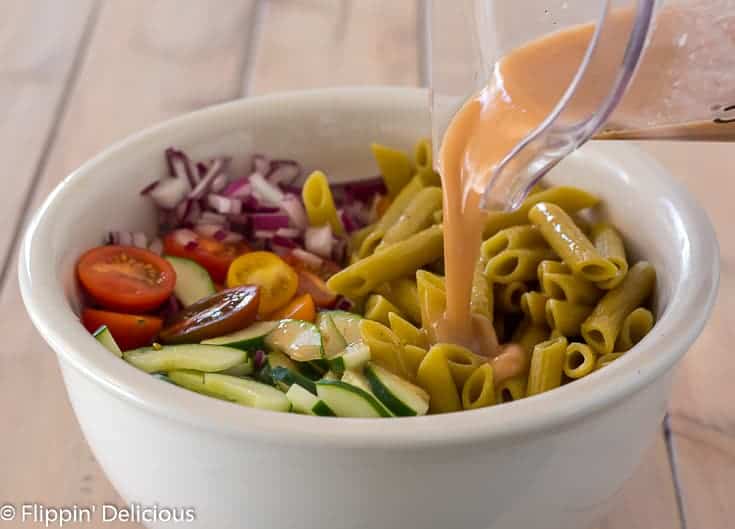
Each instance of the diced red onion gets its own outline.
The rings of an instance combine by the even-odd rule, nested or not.
[[[192,200],[185,200],[176,208],[177,217],[182,224],[190,224],[192,225],[200,221],[202,211],[198,201]]]
[[[232,244],[241,242],[245,239],[241,234],[229,231],[231,232],[226,232],[225,237],[219,241],[225,244]]]
[[[222,226],[227,226],[227,217],[221,214],[214,213],[210,211],[205,211],[201,213],[198,223],[205,224],[216,224]]]
[[[227,174],[221,171],[215,178],[212,183],[210,188],[212,192],[216,193],[220,193],[227,187],[229,179]]]
[[[289,225],[289,216],[282,214],[268,214],[259,213],[251,215],[252,225],[255,230],[277,230],[281,228],[287,228]]]
[[[156,180],[146,186],[140,191],[140,195],[146,195],[148,194],[159,185],[160,181]]]
[[[282,236],[277,231],[272,238],[271,243],[275,246],[279,246],[288,249],[292,249],[299,248],[295,241],[290,238]]]
[[[277,185],[281,184],[288,185],[292,184],[294,181],[300,177],[302,172],[300,164],[293,160],[272,160],[270,163],[269,170],[265,175],[266,180],[273,184]]]
[[[191,241],[186,244],[185,247],[186,250],[189,251],[196,249],[198,246],[198,240],[196,241]]]
[[[345,238],[337,238],[333,243],[332,248],[331,257],[335,262],[340,263],[345,259],[347,251],[348,243]]]
[[[222,195],[232,198],[243,198],[249,196],[251,192],[251,190],[248,178],[239,178],[228,183],[226,187],[222,191]]]
[[[209,238],[213,238],[220,241],[224,239],[227,235],[227,230],[224,230],[221,225],[213,224],[199,224],[193,229],[198,235]]]
[[[302,262],[307,266],[312,268],[317,269],[321,267],[324,261],[322,258],[314,254],[299,248],[292,250],[292,255],[296,258]]]
[[[302,186],[296,185],[291,185],[279,184],[280,189],[285,193],[300,196],[302,192]]]
[[[300,229],[287,227],[285,228],[281,228],[277,229],[276,234],[278,236],[291,239],[296,239],[300,237],[301,233]]]
[[[250,216],[244,213],[240,214],[227,214],[227,218],[231,223],[241,225],[248,225]]]
[[[345,229],[348,233],[352,233],[354,231],[358,229],[356,224],[353,219],[344,209],[340,209],[338,212],[341,221]]]
[[[207,170],[207,172],[190,192],[188,198],[196,200],[203,198],[212,186],[214,180],[215,180],[222,170],[225,162],[223,158],[217,158],[211,162]]]
[[[334,187],[338,189],[341,188],[358,200],[367,201],[377,194],[385,194],[387,190],[382,176],[377,176],[372,178],[335,184]]]
[[[162,240],[158,237],[155,237],[148,247],[149,251],[150,251],[159,255],[163,255],[163,244]]]
[[[194,187],[199,180],[198,171],[186,154],[179,150],[172,148],[167,148],[166,153],[170,176],[189,181],[190,186]]]
[[[181,246],[188,247],[193,243],[193,247],[196,247],[199,237],[194,231],[187,229],[178,229],[173,232],[174,241]]]
[[[207,197],[207,202],[210,207],[222,214],[240,214],[242,211],[242,203],[240,200],[226,197],[221,195],[213,194],[209,194]]]
[[[253,356],[253,366],[255,370],[259,370],[263,367],[265,360],[265,352],[261,349],[257,349]]]
[[[261,154],[254,154],[251,159],[251,172],[256,172],[264,176],[268,171],[270,167],[270,163],[269,159],[265,156]]]
[[[289,217],[294,226],[300,229],[305,229],[308,224],[308,220],[306,212],[302,202],[301,198],[293,194],[286,194],[281,202],[281,207]]]
[[[250,177],[251,188],[254,196],[258,197],[263,201],[272,205],[279,205],[284,197],[284,193],[276,186],[265,180],[265,179],[260,173],[253,173]]]
[[[342,296],[338,296],[338,298],[335,307],[337,310],[350,311],[354,309],[354,304],[348,299]]]
[[[305,230],[305,246],[306,250],[319,256],[325,258],[330,258],[332,254],[332,249],[334,240],[331,228],[329,224],[317,227],[310,227]]]
[[[204,177],[208,171],[208,167],[206,163],[202,162],[197,162],[196,165],[197,171],[200,178]]]
[[[271,230],[255,230],[252,236],[256,239],[268,239],[268,240],[272,239],[275,235],[275,231]]]
[[[180,178],[164,179],[154,188],[149,193],[149,195],[159,207],[166,209],[173,209],[186,197],[190,189],[190,185],[188,180]]]
[[[252,195],[246,197],[242,200],[243,204],[243,209],[250,212],[255,213],[276,213],[280,211],[280,208],[276,206],[272,206],[262,205],[256,197]]]

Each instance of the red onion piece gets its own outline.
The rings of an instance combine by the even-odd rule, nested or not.
[[[331,256],[331,259],[338,263],[343,262],[346,257],[348,245],[347,239],[343,238],[338,238],[333,241]]]
[[[271,230],[255,230],[252,236],[256,239],[264,239],[268,240],[272,239],[275,235],[275,231]]]
[[[381,175],[367,179],[347,182],[335,184],[332,186],[336,189],[342,189],[353,197],[358,200],[367,201],[371,200],[374,195],[379,194],[384,194],[388,191]]]
[[[214,181],[222,170],[225,162],[221,157],[212,161],[207,170],[207,172],[190,192],[187,198],[197,200],[203,198],[210,189]]]
[[[220,225],[214,224],[198,224],[194,229],[195,233],[203,237],[212,238],[217,240],[221,240],[225,238],[228,232]]]
[[[306,212],[301,199],[299,196],[292,194],[286,194],[281,202],[281,207],[289,217],[294,226],[300,229],[305,229],[308,225],[308,220]]]
[[[300,164],[293,160],[271,160],[269,170],[265,175],[266,180],[273,184],[277,185],[281,184],[288,185],[292,184],[294,181],[300,177],[302,172]]]
[[[292,194],[300,196],[302,192],[302,186],[296,185],[289,185],[279,184],[280,189],[285,193],[290,194]]]
[[[227,214],[227,218],[231,223],[241,225],[248,225],[250,216],[242,212],[242,214]]]
[[[241,234],[233,232],[225,232],[225,236],[219,241],[225,244],[233,244],[241,242],[245,239]]]
[[[241,178],[230,182],[222,191],[222,195],[232,198],[244,198],[250,196],[251,192],[251,189],[248,178]]]
[[[166,155],[170,175],[179,179],[189,180],[188,181],[191,187],[195,186],[199,179],[198,171],[186,154],[179,150],[172,148],[168,148],[165,153]]]
[[[345,229],[348,233],[352,233],[352,232],[357,230],[358,228],[351,215],[348,214],[345,209],[341,209],[337,211]]]
[[[354,304],[348,299],[342,296],[338,296],[338,299],[335,306],[336,310],[350,311],[354,309]]]
[[[295,241],[290,238],[285,237],[276,232],[271,241],[273,246],[278,246],[282,247],[286,249],[292,249],[299,248]]]
[[[324,261],[322,258],[314,254],[299,248],[292,250],[292,255],[297,259],[301,261],[305,265],[314,269],[319,269],[322,265]]]
[[[158,255],[162,255],[164,250],[162,241],[159,237],[155,237],[148,247],[149,251],[150,251]]]
[[[210,186],[211,191],[215,193],[219,193],[223,191],[226,187],[228,183],[229,179],[227,174],[221,171],[215,178],[212,182],[211,187]]]
[[[194,231],[187,229],[178,229],[173,232],[173,237],[177,244],[188,248],[189,246],[193,244],[192,249],[196,247],[199,237]]]
[[[278,236],[291,239],[298,239],[301,235],[300,229],[287,227],[288,228],[281,228],[277,229],[276,234]]]
[[[256,371],[262,368],[265,362],[265,352],[260,349],[255,351],[253,358],[253,366]]]
[[[332,249],[334,240],[331,228],[329,224],[317,227],[310,227],[305,230],[305,246],[306,250],[319,256],[325,258],[330,258],[332,254]]]
[[[255,230],[277,230],[281,228],[287,228],[289,225],[289,216],[282,214],[270,214],[259,213],[251,215],[252,225]]]
[[[156,180],[146,186],[140,191],[140,195],[146,195],[148,194],[159,185],[160,181]]]
[[[284,193],[276,186],[265,180],[263,176],[258,173],[253,173],[250,177],[250,182],[253,195],[260,200],[272,205],[279,205],[284,197]]]
[[[256,172],[264,176],[268,171],[270,167],[270,161],[265,155],[259,154],[254,154],[251,159],[251,172]]]
[[[189,183],[186,179],[178,178],[173,178],[160,181],[159,185],[150,191],[149,195],[159,207],[166,209],[174,209],[186,196],[190,189]]]
[[[208,211],[203,211],[197,223],[206,224],[216,224],[222,226],[227,226],[227,219],[224,215],[215,213]]]
[[[226,197],[221,195],[214,194],[207,195],[207,204],[219,213],[224,214],[240,214],[242,211],[242,202],[239,200]]]

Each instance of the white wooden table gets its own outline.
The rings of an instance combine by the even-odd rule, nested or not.
[[[0,400],[3,421],[0,433],[0,503],[41,502],[48,505],[97,504],[121,501],[95,461],[72,414],[53,354],[34,330],[22,307],[16,279],[17,239],[30,213],[62,177],[108,144],[155,122],[218,102],[282,90],[352,84],[426,85],[425,0],[75,0],[0,0],[0,159],[3,169],[0,192]],[[609,529],[722,529],[735,526],[735,388],[735,352],[730,350],[735,340],[735,242],[731,229],[735,184],[727,158],[735,146],[711,144],[661,144],[644,145],[684,182],[708,210],[719,233],[722,251],[722,284],[718,304],[706,331],[679,368],[669,422],[639,469],[618,494],[616,506],[602,526]],[[1,527],[28,527],[20,524],[0,522]]]

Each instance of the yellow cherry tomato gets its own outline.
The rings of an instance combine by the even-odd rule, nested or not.
[[[260,303],[257,314],[261,317],[271,313],[287,304],[293,297],[296,292],[298,284],[298,275],[290,266],[274,253],[263,251],[256,251],[244,254],[234,260],[229,268],[227,276],[227,287],[231,288],[243,285],[256,285],[260,287]]]

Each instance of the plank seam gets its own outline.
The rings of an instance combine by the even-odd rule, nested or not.
[[[674,487],[675,499],[677,507],[680,524],[681,529],[688,529],[685,505],[683,496],[684,496],[682,485],[678,469],[678,464],[674,437],[672,431],[670,420],[670,416],[667,412],[663,422],[663,431],[671,473],[672,480]]]
[[[246,48],[244,54],[241,93],[241,97],[247,97],[252,91],[254,81],[255,65],[262,40],[263,29],[267,8],[267,0],[257,0],[251,10],[251,16],[248,31],[248,37],[245,43]]]
[[[41,177],[45,170],[58,133],[69,103],[71,92],[77,81],[93,35],[101,10],[101,0],[95,0],[85,22],[81,36],[75,50],[75,55],[68,72],[63,82],[63,87],[54,111],[50,126],[42,147],[40,156],[33,172],[27,192],[23,200],[13,227],[13,235],[8,246],[8,253],[3,262],[0,271],[0,288],[4,287],[9,273],[9,269],[26,224],[33,198],[38,188]]]

